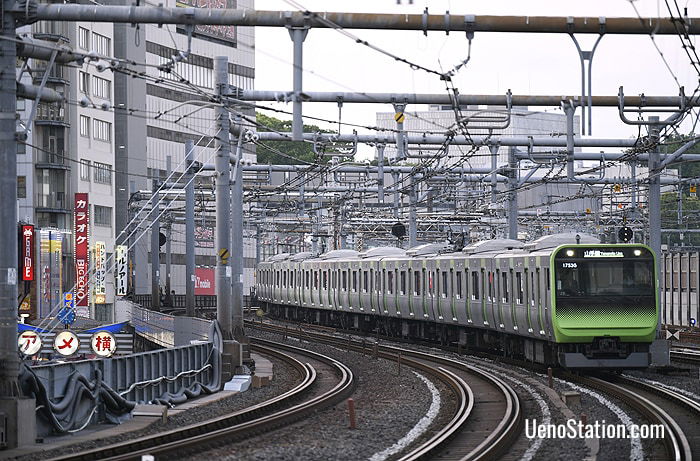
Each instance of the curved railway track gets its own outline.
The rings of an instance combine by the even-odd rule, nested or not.
[[[671,359],[680,362],[692,364],[696,365],[700,365],[700,349],[678,348],[673,348],[670,353],[671,355]]]
[[[380,357],[396,361],[429,374],[447,385],[456,397],[456,409],[447,424],[432,433],[429,437],[411,448],[399,458],[404,461],[424,459],[439,460],[469,460],[496,459],[508,449],[521,433],[523,417],[519,399],[514,390],[499,377],[473,366],[446,358],[392,346],[377,346],[369,349],[364,342],[350,340],[319,333],[268,324],[250,323],[252,327],[286,336],[292,336],[341,348],[369,354],[373,353]]]
[[[667,459],[675,461],[687,461],[693,459],[700,459],[700,404],[678,393],[663,388],[650,385],[642,381],[633,378],[616,375],[604,375],[600,377],[585,377],[566,373],[561,376],[570,381],[579,383],[613,396],[623,401],[645,417],[650,424],[661,424],[664,429],[663,444],[666,452],[653,454],[656,459]]]
[[[195,450],[201,451],[225,443],[229,444],[249,437],[256,434],[267,432],[306,417],[324,408],[337,404],[352,393],[356,385],[355,379],[351,370],[343,364],[332,358],[313,352],[287,345],[264,340],[255,340],[252,348],[264,355],[273,356],[285,361],[294,367],[302,376],[301,382],[292,389],[276,397],[236,412],[183,427],[104,446],[95,449],[63,455],[51,459],[56,461],[61,460],[116,460],[137,459],[147,454],[173,457]],[[309,361],[333,371],[324,375],[334,375],[337,379],[329,385],[323,385],[321,391],[315,390],[320,380],[316,368],[308,363],[304,363],[294,356],[302,356]],[[299,403],[295,403],[300,399],[306,399]],[[310,393],[311,398],[304,397]],[[284,349],[287,353],[279,352]]]

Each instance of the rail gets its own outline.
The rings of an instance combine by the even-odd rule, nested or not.
[[[87,451],[60,456],[52,459],[54,461],[75,460],[120,460],[137,458],[149,454],[181,454],[189,450],[198,449],[209,444],[231,443],[261,432],[278,428],[314,413],[325,407],[337,404],[354,390],[355,383],[354,376],[349,368],[331,358],[291,346],[260,340],[256,340],[252,347],[263,354],[273,355],[288,362],[302,374],[302,380],[298,385],[285,393],[261,403],[236,412],[184,427],[110,445]],[[284,409],[277,410],[310,390],[316,381],[317,375],[313,367],[274,349],[281,349],[312,357],[335,368],[339,378],[338,382],[332,389],[309,400]]]

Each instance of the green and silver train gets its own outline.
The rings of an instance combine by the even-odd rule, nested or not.
[[[649,348],[656,335],[659,307],[655,256],[648,246],[636,244],[601,244],[592,236],[557,233],[527,244],[514,240],[500,239],[478,242],[458,252],[443,244],[427,244],[407,250],[390,247],[374,248],[361,253],[350,250],[336,250],[314,257],[309,253],[276,255],[258,265],[256,291],[259,302],[273,315],[363,331],[376,331],[393,336],[462,344],[468,347],[496,349],[508,355],[524,357],[537,363],[561,365],[568,368],[644,368],[650,364]]]

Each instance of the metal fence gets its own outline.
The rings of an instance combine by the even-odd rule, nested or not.
[[[668,251],[661,254],[661,275],[660,280],[662,315],[662,323],[667,325],[682,326],[696,326],[699,319],[700,293],[698,289],[700,285],[700,272],[699,268],[700,252],[696,251]]]

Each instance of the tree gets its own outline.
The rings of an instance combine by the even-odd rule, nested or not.
[[[700,230],[700,200],[696,191],[692,193],[690,184],[683,184],[681,188],[680,194],[676,191],[662,194],[661,201],[661,216],[663,229],[691,230]],[[682,240],[679,232],[665,234],[662,241],[671,245],[700,246],[700,234],[694,233],[684,233]],[[682,179],[700,178],[700,162],[690,162],[686,161],[669,167],[678,171],[678,175]],[[692,134],[682,137],[677,136],[668,138],[661,152],[672,154],[696,135]],[[700,153],[700,143],[690,148],[686,153]]]
[[[259,164],[293,164],[314,163],[318,160],[311,143],[304,142],[284,141],[265,141],[258,144],[257,151],[257,160]],[[259,113],[256,113],[256,120],[259,125],[258,131],[288,132],[292,132],[292,121],[288,120],[282,120]],[[332,133],[332,131],[320,129],[317,125],[303,125],[304,132],[309,132]],[[326,159],[321,159],[321,163],[328,161],[327,157]]]

